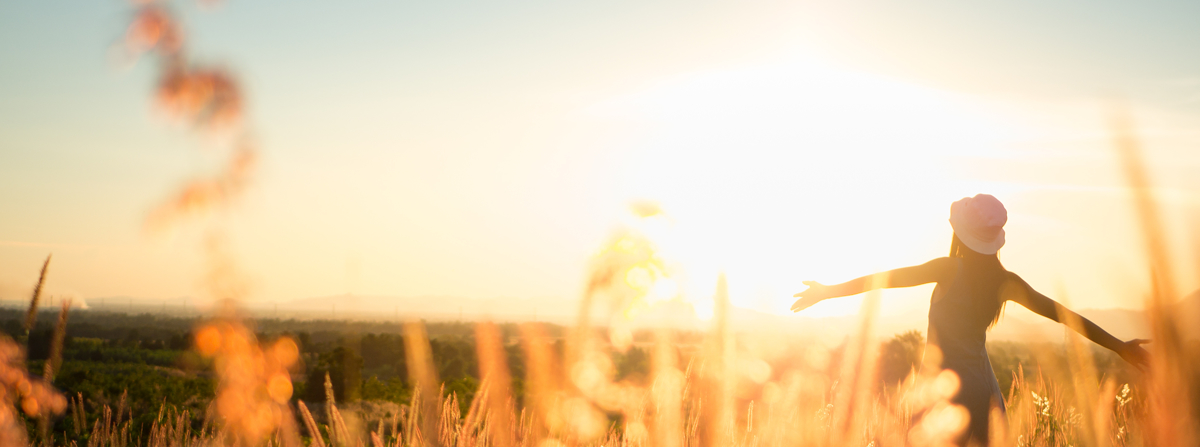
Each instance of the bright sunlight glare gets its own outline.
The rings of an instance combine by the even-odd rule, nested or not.
[[[718,274],[726,271],[734,306],[786,315],[794,293],[804,289],[800,281],[810,279],[825,283],[842,281],[877,269],[908,265],[940,254],[952,234],[945,220],[949,201],[976,193],[948,172],[949,157],[988,154],[1004,139],[1006,131],[964,98],[875,76],[833,68],[808,60],[794,60],[787,64],[702,73],[673,79],[647,90],[599,104],[589,111],[602,117],[633,121],[650,127],[651,136],[639,140],[640,159],[626,167],[630,196],[654,199],[672,219],[655,238],[666,258],[679,262],[686,277],[679,286],[694,305],[709,299]],[[813,317],[856,313],[859,299],[824,301],[805,313]]]

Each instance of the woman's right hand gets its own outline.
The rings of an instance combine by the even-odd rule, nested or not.
[[[824,285],[814,281],[803,281],[804,285],[808,286],[808,289],[794,295],[794,297],[801,297],[791,307],[792,312],[798,312],[830,297],[829,286]]]

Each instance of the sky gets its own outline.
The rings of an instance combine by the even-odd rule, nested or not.
[[[735,306],[784,315],[804,279],[831,283],[944,255],[950,242],[949,203],[977,193],[994,194],[1010,211],[1002,262],[1038,288],[1078,308],[1139,307],[1147,289],[1146,259],[1107,123],[1113,109],[1128,110],[1138,131],[1167,224],[1182,290],[1200,288],[1200,175],[1200,47],[1200,5],[1193,2],[824,2],[412,2],[224,1],[213,7],[175,1],[191,54],[200,63],[229,68],[242,84],[262,162],[248,195],[207,223],[185,226],[168,238],[148,235],[143,225],[149,211],[183,182],[216,170],[223,152],[197,132],[165,119],[153,106],[154,67],[150,59],[123,63],[113,52],[132,16],[132,3],[106,0],[0,3],[0,299],[26,299],[45,255],[54,253],[48,292],[87,301],[118,296],[157,299],[204,296],[203,226],[224,227],[234,259],[250,280],[249,302],[272,303],[339,294],[462,297],[476,299],[580,299],[590,259],[620,227],[642,225],[628,213],[630,203],[654,201],[664,213],[650,230],[686,301],[710,300],[719,274],[725,273]],[[884,313],[899,314],[924,307],[930,287],[886,292]],[[810,315],[855,313],[858,300],[819,303]]]

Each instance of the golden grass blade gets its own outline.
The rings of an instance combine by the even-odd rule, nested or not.
[[[1092,425],[1095,442],[1093,445],[1100,447],[1112,447],[1113,443],[1110,437],[1112,426],[1113,415],[1117,392],[1116,382],[1109,377],[1104,383],[1098,393],[1096,393],[1096,400],[1092,414]]]
[[[336,446],[347,446],[351,445],[352,437],[336,405],[334,391],[329,373],[327,371],[324,383],[326,394],[326,408],[328,416],[330,432],[330,444]]]
[[[335,397],[330,374],[326,371],[323,384],[326,398],[325,406],[327,423],[329,428],[329,441],[332,446],[343,446],[347,440],[342,436],[334,414],[336,407]]]
[[[1074,380],[1073,387],[1076,407],[1082,409],[1095,408],[1095,404],[1099,399],[1098,393],[1099,379],[1091,349],[1091,343],[1078,334],[1085,333],[1081,318],[1075,313],[1063,313],[1064,336],[1068,355],[1068,365],[1070,376]],[[1086,445],[1100,445],[1102,436],[1096,423],[1096,418],[1085,418],[1081,419],[1083,425],[1079,431],[1083,436],[1083,440]],[[1059,295],[1063,305],[1069,305],[1067,295],[1060,287]]]
[[[44,366],[43,379],[48,383],[52,383],[58,369],[62,362],[62,353],[66,332],[66,327],[68,319],[71,300],[67,299],[62,302],[60,313],[52,338],[50,354]]]
[[[476,346],[481,378],[488,386],[486,406],[491,430],[492,444],[498,447],[510,447],[514,442],[512,427],[512,409],[508,407],[511,397],[509,390],[511,382],[506,353],[499,329],[493,322],[482,322],[476,325]]]
[[[1134,198],[1134,203],[1150,265],[1151,293],[1146,309],[1153,335],[1148,404],[1148,419],[1147,442],[1151,445],[1195,445],[1200,439],[1195,422],[1200,403],[1193,393],[1193,379],[1196,373],[1191,356],[1186,352],[1177,319],[1172,311],[1177,295],[1167,245],[1167,239],[1142,154],[1141,146],[1134,134],[1132,123],[1125,109],[1114,109],[1111,125],[1115,147],[1125,172],[1128,187]]]
[[[713,328],[707,345],[706,360],[708,372],[707,385],[702,393],[703,407],[700,444],[707,446],[721,446],[734,444],[735,419],[736,415],[733,403],[737,378],[734,354],[734,340],[729,323],[729,311],[730,305],[726,277],[722,274],[718,279],[714,300]]]
[[[457,393],[451,392],[448,399],[443,400],[443,404],[440,410],[441,416],[438,421],[437,434],[437,440],[439,444],[446,446],[456,445],[465,433],[460,418],[460,408]],[[472,402],[479,403],[479,398]]]
[[[853,437],[856,432],[861,432],[860,428],[865,426],[873,391],[878,353],[878,344],[874,339],[874,325],[877,317],[879,304],[879,291],[867,292],[860,308],[860,326],[858,332],[844,354],[839,384],[839,392],[835,395],[832,434],[833,444],[857,444],[860,440]],[[872,279],[886,283],[887,278],[876,274]]]
[[[65,334],[70,300],[63,300],[58,320],[52,337],[50,353],[44,364],[43,371],[43,380],[48,384],[53,383],[54,377],[58,367],[62,359],[62,351]],[[38,423],[39,432],[43,443],[48,443],[50,438],[50,412],[49,408],[43,408]]]
[[[420,412],[424,417],[417,418],[420,423],[420,430],[423,435],[436,434],[438,428],[441,403],[441,394],[439,390],[437,371],[434,367],[430,347],[423,323],[419,322],[409,322],[404,324],[404,339],[408,377],[415,382],[415,389],[419,390],[419,394],[414,393],[414,400],[419,396],[420,400],[416,402]],[[414,408],[414,415],[417,414]]]
[[[1143,238],[1150,265],[1153,292],[1151,296],[1152,303],[1158,307],[1165,308],[1176,295],[1166,238],[1157,203],[1153,195],[1153,190],[1143,158],[1141,146],[1134,133],[1133,126],[1125,109],[1116,109],[1113,114],[1111,124],[1114,142],[1126,179],[1128,187],[1134,198],[1134,206],[1143,234]]]
[[[671,341],[670,330],[660,327],[656,332],[656,340],[652,362],[653,366],[651,392],[655,414],[653,419],[654,431],[654,445],[662,447],[683,447],[683,373],[678,369],[676,354]]]
[[[341,445],[348,446],[352,444],[350,443],[356,439],[350,432],[341,413],[335,405],[331,409],[331,413],[333,417],[332,423],[336,426],[338,435],[338,440]]]
[[[409,409],[403,430],[404,434],[404,445],[409,446],[417,446],[422,444],[419,440],[418,429],[418,418],[422,401],[421,394],[421,389],[418,387],[413,390],[413,394],[408,409]]]
[[[75,431],[78,433],[84,433],[85,428],[85,411],[82,393],[77,393],[77,398],[71,398],[71,402],[72,414]]]
[[[30,303],[24,323],[24,329],[27,336],[32,331],[36,324],[38,307],[39,303],[44,287],[48,271],[48,267],[53,254],[47,256],[40,273],[38,281],[36,284],[30,300]]]
[[[399,410],[392,414],[391,421],[391,435],[398,443],[401,439],[399,429],[399,425],[404,413],[404,409],[402,406]]]
[[[526,390],[525,403],[531,414],[530,420],[531,434],[535,443],[540,443],[549,433],[562,425],[561,415],[552,412],[554,392],[561,388],[557,380],[560,373],[557,369],[558,362],[547,341],[542,323],[524,323],[519,326],[522,335],[521,339],[526,358]]]
[[[278,407],[282,409],[277,415],[277,420],[276,425],[277,429],[275,433],[280,445],[284,447],[296,447],[302,445],[298,426],[296,425],[295,416],[290,407],[285,404]]]
[[[990,421],[989,425],[988,442],[990,447],[1007,447],[1016,445],[1011,438],[1009,433],[1007,419],[1004,414],[998,406],[993,406],[989,412]]]
[[[299,400],[297,402],[297,406],[301,414],[306,427],[312,439],[311,447],[325,447],[325,443],[318,427],[307,407],[303,401]]]
[[[114,423],[118,424],[122,421],[122,417],[125,411],[128,400],[128,389],[122,391],[122,393],[118,400],[117,409],[114,416],[115,416]]]

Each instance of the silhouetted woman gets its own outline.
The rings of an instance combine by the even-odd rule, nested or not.
[[[1094,342],[1119,354],[1122,358],[1140,368],[1147,364],[1147,352],[1139,346],[1146,340],[1121,341],[1091,322],[1035,290],[1019,277],[1002,266],[996,253],[1005,243],[1003,226],[1007,220],[1007,212],[1001,203],[992,195],[980,194],[972,198],[965,198],[952,204],[950,221],[954,234],[949,257],[938,258],[921,265],[897,269],[829,286],[812,281],[803,282],[810,288],[794,296],[802,297],[792,305],[792,311],[799,311],[825,299],[853,295],[879,288],[910,287],[935,282],[928,318],[928,345],[939,349],[926,349],[926,362],[933,362],[931,352],[941,352],[941,363],[922,366],[947,368],[958,375],[961,385],[954,402],[965,407],[970,415],[969,427],[960,442],[987,445],[989,410],[993,405],[1004,411],[1004,401],[985,349],[986,331],[998,320],[1006,301],[1012,300],[1047,318],[1068,325]]]

